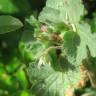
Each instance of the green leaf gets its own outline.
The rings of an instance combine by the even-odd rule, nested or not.
[[[2,15],[1,17],[0,15],[0,34],[2,34],[14,31],[21,28],[23,25],[21,22],[22,21],[18,21],[20,20],[11,16]]]
[[[0,13],[4,13],[13,14],[18,14],[18,12],[20,16],[21,15],[23,14],[23,17],[26,13],[27,14],[31,12],[31,7],[27,0],[19,0],[21,1],[17,0],[5,0],[7,1],[3,0],[0,0]],[[26,9],[25,7],[26,5]]]
[[[96,14],[93,19],[92,18],[90,22],[89,22],[91,25],[92,32],[96,32]]]
[[[69,31],[65,33],[67,34],[64,35],[64,53],[67,57],[68,61],[72,64],[76,63],[77,49],[80,43],[80,38],[77,33]]]
[[[82,96],[96,96],[96,88],[87,88],[86,91]]]
[[[95,35],[96,35],[96,34],[93,34],[91,32],[90,26],[89,25],[85,23],[86,24],[80,24],[77,30],[78,30],[78,33],[80,37],[80,45],[78,46],[77,57],[76,58],[78,63],[80,63],[83,59],[87,58],[87,53],[88,49],[87,51],[88,48],[92,57],[96,57],[96,42],[95,44],[96,40],[95,36],[96,37]]]
[[[29,83],[27,79],[26,74],[23,69],[18,69],[17,73],[16,71],[16,76],[17,76],[19,83],[20,81],[20,86],[25,89],[29,88],[28,87],[28,83]],[[22,65],[22,67],[23,67],[23,66]]]
[[[76,63],[78,66],[82,61],[82,60],[87,58],[87,57],[88,48],[92,57],[96,57],[96,42],[95,44],[96,40],[96,34],[92,34],[91,31],[90,27],[89,25],[85,23],[85,25],[83,22],[81,25],[80,23],[77,27],[77,33],[71,32],[66,32],[65,36],[64,37],[65,42],[64,40],[65,55],[66,55],[69,62],[73,64]]]
[[[45,23],[46,22],[58,23],[62,22],[66,23],[70,22],[71,24],[75,24],[79,22],[80,20],[80,18],[83,14],[83,10],[84,12],[83,8],[84,9],[82,4],[81,1],[82,0],[73,0],[75,1],[71,0],[58,0],[60,1],[56,0],[47,0],[46,5],[46,6],[41,13],[39,17],[39,19],[40,21]]]
[[[16,57],[12,56],[10,62],[7,61],[8,64],[6,65],[6,69],[8,73],[13,73],[19,68],[21,63],[19,59]],[[11,54],[12,54],[12,53],[11,52]],[[7,56],[7,58],[8,58],[8,57]]]
[[[47,58],[47,62],[45,56],[41,58],[40,58],[39,62],[35,63],[29,64],[29,71],[28,71],[30,79],[33,84],[32,88],[33,92],[37,95],[35,96],[65,96],[66,92],[71,89],[73,89],[77,86],[74,86],[79,83],[79,82],[82,78],[79,67],[75,67],[75,65],[73,66],[63,57],[62,56],[59,58],[56,57],[56,54],[52,55],[51,56],[49,59],[50,64],[49,62],[48,64],[48,60]]]
[[[34,28],[34,32],[32,32],[31,35],[33,33],[34,35],[34,37],[41,33],[40,29],[41,27],[41,25],[39,21],[32,15],[31,14],[30,18],[26,19],[27,23],[30,24],[31,29],[32,28]]]
[[[23,43],[23,45],[20,45],[20,50],[22,55],[25,60],[30,61],[35,60],[33,59],[38,59],[43,53],[45,49],[45,44],[44,46],[41,42],[37,41],[31,41],[29,42]]]
[[[31,94],[28,94],[30,93],[26,91],[22,91],[20,96],[30,96]],[[32,95],[32,96],[33,96],[34,95]]]
[[[13,4],[12,0],[8,0],[4,1],[5,0],[0,0],[0,12],[2,12],[6,13],[4,12],[9,13],[15,13],[19,11],[17,7]]]

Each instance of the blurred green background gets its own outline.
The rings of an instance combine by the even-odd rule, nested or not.
[[[19,46],[23,33],[24,28],[21,29],[14,32],[0,35],[0,96],[33,96],[32,93],[33,92],[30,92],[31,85],[27,76],[27,72],[26,71],[27,65],[24,63],[28,63],[27,61],[23,59],[20,53]],[[46,0],[0,0],[0,15],[10,15],[15,17],[19,19],[25,24],[25,18],[29,17],[31,15],[38,16],[39,13],[45,5]],[[96,17],[94,14],[96,13],[96,0],[83,0],[84,2],[85,7],[88,11],[85,17],[85,18],[87,17],[88,18],[91,25],[95,27],[91,28],[95,31],[96,31]],[[91,23],[90,21],[89,17],[90,19],[91,17]],[[32,31],[31,27],[30,30]]]
[[[17,32],[13,32],[9,33],[0,35],[0,96],[33,96],[30,91],[29,89],[31,88],[31,84],[29,83],[29,79],[28,79],[26,70],[26,66],[20,54],[19,47],[18,47],[20,43],[21,38],[23,33],[23,27],[22,29],[15,31]],[[38,15],[38,12],[40,12],[45,3],[44,4],[44,0],[0,0],[0,15],[10,15],[15,17],[19,19],[24,23],[25,22],[25,18],[30,16],[31,14]],[[0,23],[2,23],[1,21]]]

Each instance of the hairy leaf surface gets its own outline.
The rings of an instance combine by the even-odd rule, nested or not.
[[[29,75],[31,82],[35,82],[34,83],[32,87],[33,92],[37,95],[35,96],[65,96],[65,95],[69,88],[74,89],[75,85],[79,83],[79,82],[82,78],[79,67],[75,67],[75,65],[73,66],[69,63],[68,62],[64,57],[60,57],[59,59],[57,58],[56,60],[56,56],[51,56],[53,57],[49,58],[50,62],[49,60],[50,63],[46,62],[46,58],[45,57],[41,58],[40,59],[39,63],[37,62],[38,63],[33,63],[29,65]],[[40,63],[41,61],[41,65]],[[48,61],[48,58],[47,59]]]
[[[87,57],[88,48],[92,57],[96,57],[96,45],[95,41],[96,43],[96,37],[95,39],[96,35],[96,34],[92,34],[91,31],[90,26],[87,24],[79,24],[77,27],[77,33],[71,32],[66,32],[66,33],[64,37],[65,42],[64,40],[65,55],[67,56],[69,62],[74,64],[75,63],[78,65],[79,64],[83,61],[82,60],[87,58]]]
[[[78,23],[82,14],[83,14],[83,7],[81,1],[82,0],[47,0],[46,5],[46,6],[41,13],[39,17],[39,19],[41,22],[45,22],[60,23],[60,22],[69,23],[67,22],[74,24]]]

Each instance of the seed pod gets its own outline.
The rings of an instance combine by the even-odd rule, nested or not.
[[[60,42],[62,40],[60,36],[59,37],[59,33],[55,32],[52,34],[52,40],[56,42]]]

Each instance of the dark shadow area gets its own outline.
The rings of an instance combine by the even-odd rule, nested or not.
[[[74,70],[72,71],[76,70],[76,67],[74,65],[70,64],[66,58],[61,56],[61,57],[56,59],[54,63],[52,63],[51,67],[52,65],[52,67],[55,71],[64,72],[68,72],[70,70]]]
[[[30,4],[32,9],[35,10],[37,10],[39,13],[45,5],[46,1],[47,0],[28,0]]]
[[[5,34],[0,35],[0,51],[1,55],[0,58],[5,65],[9,62],[10,62],[10,61],[14,55],[19,56],[18,47],[19,42],[21,37],[22,32],[18,31],[19,32],[15,31],[17,32],[12,32]]]
[[[87,13],[85,17],[90,18],[94,17],[93,16],[93,13],[96,12],[96,0],[83,0],[83,1],[85,8],[88,12],[88,15]]]

